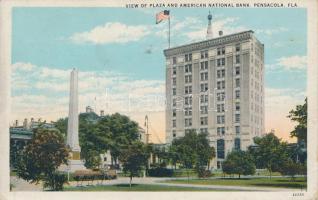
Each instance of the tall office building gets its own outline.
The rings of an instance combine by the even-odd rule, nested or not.
[[[249,145],[253,144],[253,138],[256,136],[261,136],[264,132],[264,45],[257,40],[253,31],[246,31],[224,36],[221,30],[218,37],[212,38],[211,22],[212,16],[208,16],[209,21],[207,33],[207,40],[180,46],[164,50],[164,54],[166,58],[166,97],[167,101],[166,116],[166,142],[171,143],[174,138],[184,136],[185,133],[193,129],[199,132],[207,132],[211,144],[216,150],[217,154],[217,158],[213,164],[219,168],[228,153],[234,149],[246,150]]]

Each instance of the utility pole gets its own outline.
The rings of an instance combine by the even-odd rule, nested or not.
[[[146,132],[146,144],[149,144],[149,133],[148,130],[149,132],[148,127],[148,122],[149,124],[148,120],[148,116],[146,114],[145,118],[145,122]]]

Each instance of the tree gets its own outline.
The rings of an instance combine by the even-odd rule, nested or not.
[[[291,159],[289,159],[285,162],[284,162],[280,169],[280,173],[283,175],[286,175],[291,177],[291,180],[293,180],[295,179],[295,175],[300,174],[304,173],[303,172],[303,166],[305,166],[300,163],[295,162]]]
[[[197,159],[196,163],[197,169],[204,168],[207,166],[208,170],[209,168],[211,158],[212,160],[216,156],[214,147],[210,147],[208,138],[206,137],[208,136],[207,133],[199,133],[197,136],[196,153],[197,151]]]
[[[269,133],[262,137],[255,137],[254,140],[256,147],[250,146],[249,148],[249,152],[252,155],[256,165],[259,168],[264,168],[268,169],[271,178],[272,171],[273,172],[278,172],[283,163],[288,159],[288,154],[287,143],[282,141],[273,134],[275,133]]]
[[[223,163],[223,172],[227,173],[228,174],[238,174],[240,179],[240,175],[251,175],[255,174],[255,165],[251,156],[248,152],[242,151],[238,150],[240,151],[233,151],[227,155],[226,159]]]
[[[196,171],[199,173],[206,169],[209,165],[210,160],[215,157],[215,152],[214,148],[210,147],[209,142],[207,138],[207,134],[203,133],[197,134],[195,130],[191,130],[190,132],[186,133],[184,137],[174,139],[169,149],[169,153],[172,163],[176,166],[177,163],[179,163],[187,170],[188,180],[189,178],[189,169],[195,167]]]
[[[298,141],[299,142],[303,141],[303,142],[307,143],[307,99],[306,97],[305,102],[303,105],[297,105],[295,111],[294,109],[289,112],[288,118],[289,118],[293,121],[298,123],[295,127],[293,131],[291,133],[291,137],[296,137]]]
[[[109,149],[112,157],[112,164],[113,162],[117,165],[117,160],[120,154],[120,151],[123,146],[126,146],[130,144],[135,141],[137,141],[139,137],[138,132],[138,125],[139,124],[134,121],[130,120],[130,118],[124,115],[120,115],[119,113],[115,113],[115,114],[101,118],[98,122],[96,126],[97,130],[97,133],[101,134],[105,134],[104,139],[105,139],[104,143],[107,143]]]
[[[141,142],[139,141],[135,141],[126,146],[121,150],[119,155],[119,159],[123,166],[123,170],[125,173],[129,173],[130,181],[130,186],[131,188],[132,179],[134,176],[138,176],[143,168],[147,163],[147,160],[149,156],[147,152],[146,146]]]
[[[41,128],[34,129],[34,136],[30,142],[23,151],[23,155],[19,161],[17,167],[17,175],[21,178],[32,183],[37,183],[41,180],[45,181],[44,182],[44,186],[51,187],[52,190],[62,190],[61,186],[65,181],[65,175],[57,172],[58,167],[62,164],[67,164],[68,157],[69,153],[69,149],[65,146],[63,137],[58,130],[52,129],[45,129]]]

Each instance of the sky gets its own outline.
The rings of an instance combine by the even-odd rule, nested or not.
[[[12,13],[12,110],[11,121],[18,119],[21,125],[23,118],[32,118],[53,121],[68,115],[69,88],[69,78],[71,69],[76,67],[79,71],[79,111],[84,112],[87,105],[92,106],[96,111],[103,110],[108,114],[119,112],[129,116],[143,127],[145,115],[148,115],[150,127],[150,140],[154,142],[165,142],[165,59],[162,51],[168,47],[167,37],[168,29],[167,20],[155,25],[155,15],[160,9],[97,8],[31,8],[15,7]],[[204,40],[206,33],[208,12],[211,11],[213,17],[212,24],[214,35],[218,35],[218,31],[222,30],[225,35],[247,30],[253,30],[256,36],[265,46],[265,127],[267,133],[274,128],[276,134],[285,140],[293,141],[288,136],[295,125],[287,118],[288,112],[298,104],[303,104],[306,95],[307,67],[307,13],[305,8],[290,9],[286,8],[215,8],[211,9],[199,8],[170,9],[171,21],[171,47]]]

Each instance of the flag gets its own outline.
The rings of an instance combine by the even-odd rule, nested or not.
[[[170,18],[169,11],[170,10],[165,10],[163,11],[162,11],[156,14],[156,24],[158,24],[162,21],[166,19],[169,19]]]

